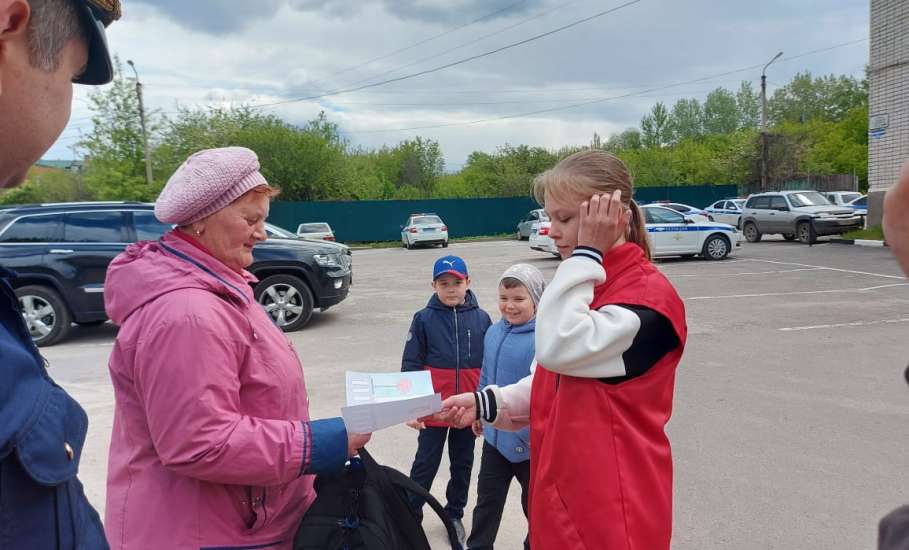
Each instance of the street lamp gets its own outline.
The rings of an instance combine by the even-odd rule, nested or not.
[[[761,127],[762,148],[761,163],[761,191],[765,191],[767,186],[768,145],[767,122],[767,108],[766,85],[766,77],[765,73],[767,68],[784,54],[781,50],[766,64],[762,70],[761,81],[761,98],[762,104]]]
[[[151,185],[152,179],[152,174],[145,117],[142,92],[142,86],[133,60],[127,60],[127,64],[131,67],[135,75],[136,81],[136,91],[138,100],[140,115],[140,122],[143,136],[144,146],[145,167],[146,177],[146,183]]]

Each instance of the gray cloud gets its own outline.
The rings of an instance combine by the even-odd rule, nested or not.
[[[134,0],[139,3],[155,7],[174,21],[187,28],[218,35],[238,32],[261,20],[269,20],[284,6],[303,12],[316,12],[339,18],[355,16],[370,4],[381,5],[387,13],[400,20],[449,25],[465,24],[488,15],[484,21],[521,14],[544,2],[543,0],[466,0],[459,2],[432,0],[361,0],[357,2],[332,0],[257,0],[253,2],[246,0]]]
[[[257,0],[253,2],[238,0],[136,0],[136,2],[155,7],[179,24],[190,29],[195,29],[214,34],[223,34],[239,31],[258,20],[267,20],[273,17],[279,8],[284,4],[286,0]]]

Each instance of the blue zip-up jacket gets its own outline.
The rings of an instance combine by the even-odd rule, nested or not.
[[[435,391],[441,393],[443,398],[460,393],[476,391],[484,354],[484,337],[491,323],[489,315],[479,307],[476,296],[468,289],[464,303],[453,308],[445,305],[433,294],[426,307],[414,315],[403,353],[401,371],[430,370]],[[427,421],[427,425],[448,426]]]
[[[521,325],[513,325],[503,319],[492,325],[486,334],[484,342],[484,355],[479,388],[494,384],[500,387],[515,383],[530,374],[530,367],[535,355],[535,318]],[[484,438],[492,445],[508,460],[513,463],[530,460],[530,438],[529,427],[515,432],[503,431],[487,425],[484,429]]]
[[[9,282],[16,274],[0,266],[0,550],[29,549],[72,549],[97,550],[109,549],[99,517],[87,500],[76,474],[87,430],[87,415],[75,400],[53,382],[46,371],[43,359],[31,339],[21,313],[18,301]]]

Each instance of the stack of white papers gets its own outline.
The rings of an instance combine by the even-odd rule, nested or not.
[[[346,372],[347,406],[342,408],[342,417],[349,433],[369,433],[439,412],[441,408],[441,394],[435,393],[432,384],[430,373],[426,371],[420,372],[388,373],[368,373]]]

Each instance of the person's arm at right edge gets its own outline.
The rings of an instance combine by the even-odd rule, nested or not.
[[[903,167],[900,180],[886,192],[883,207],[883,228],[886,241],[905,273],[909,276],[909,161]]]

